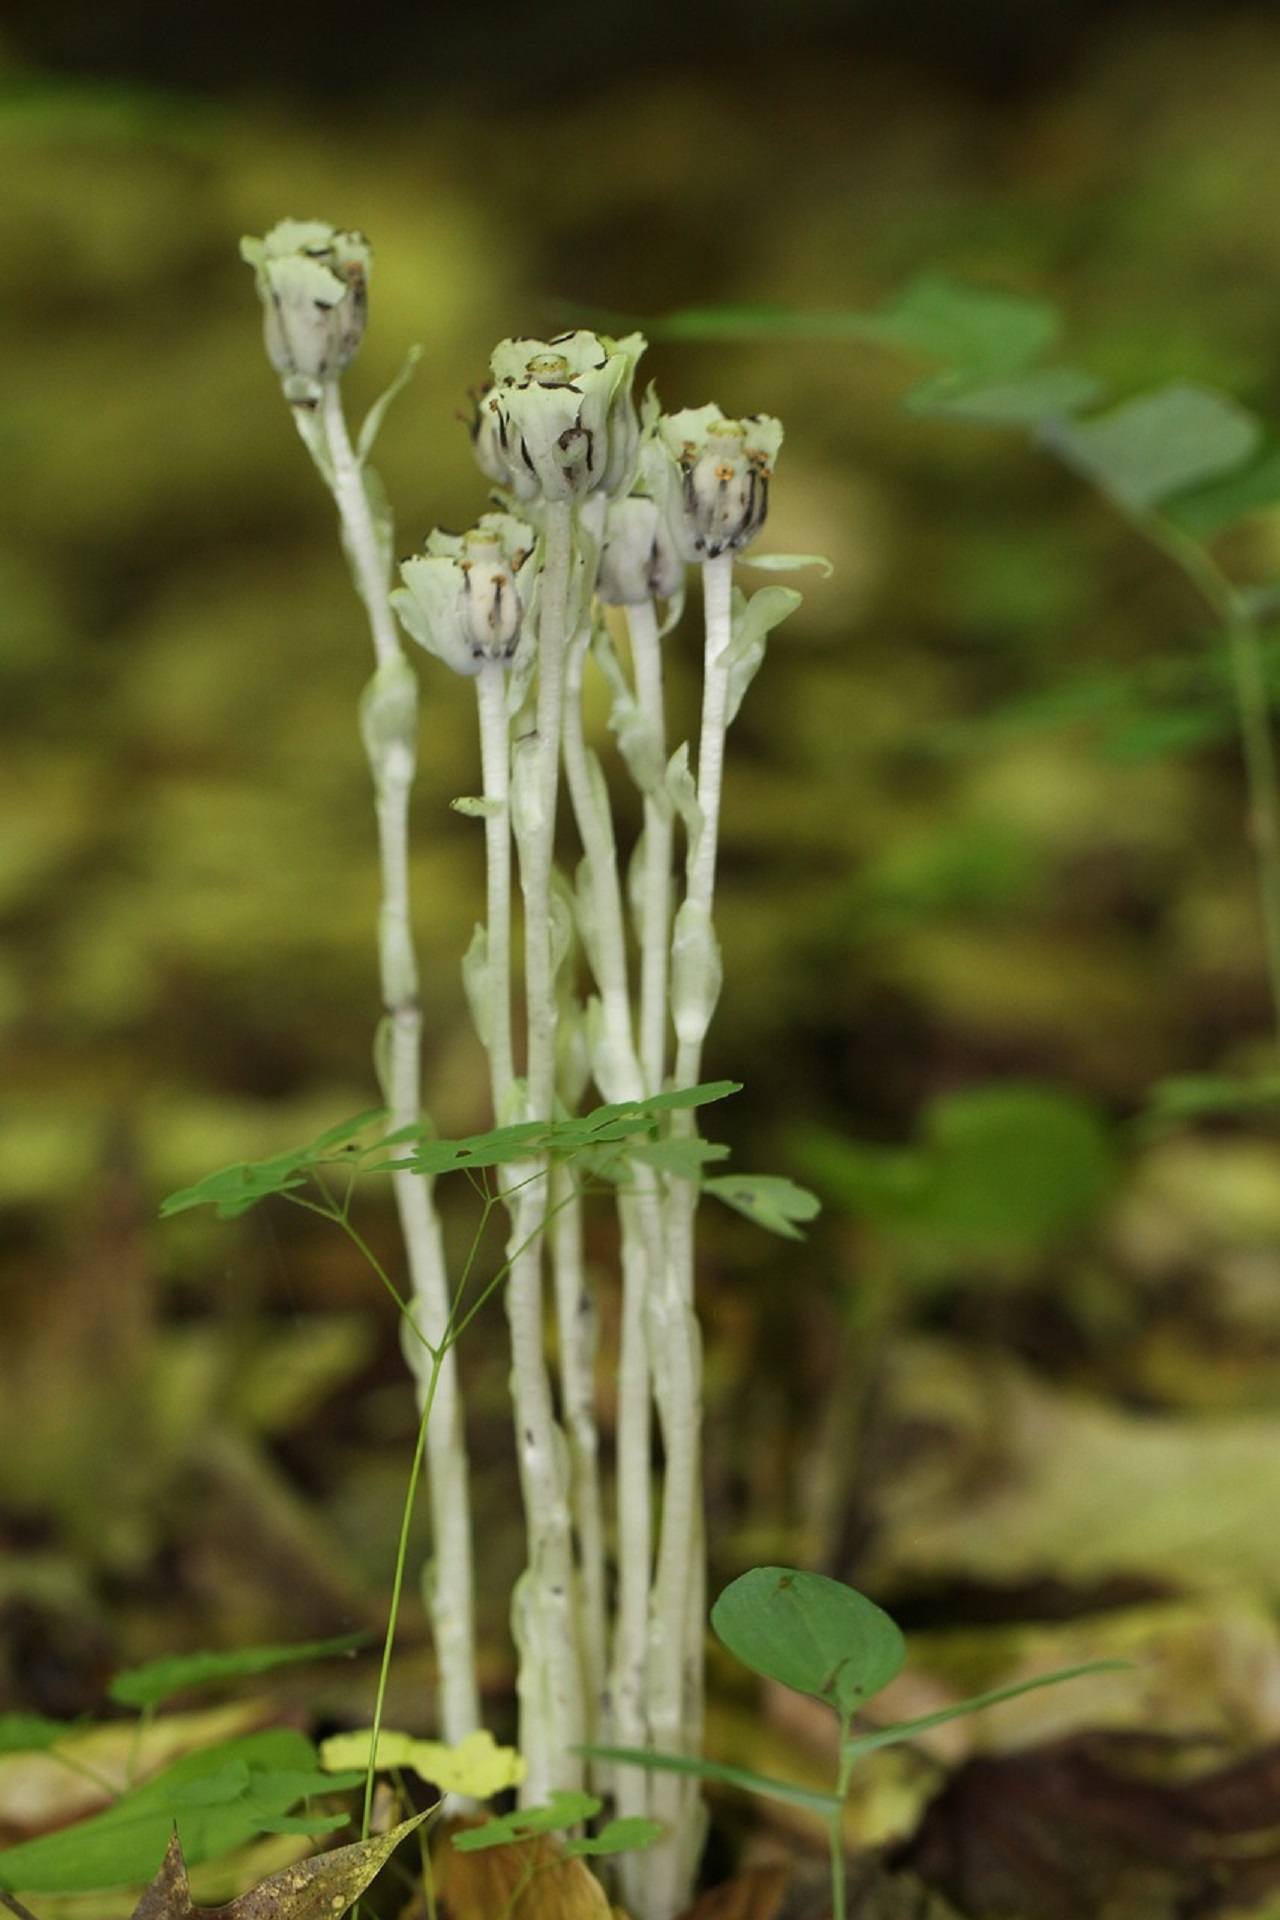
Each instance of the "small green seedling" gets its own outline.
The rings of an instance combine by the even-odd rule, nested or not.
[[[630,1749],[591,1749],[597,1757],[692,1774],[809,1810],[823,1819],[829,1839],[834,1920],[846,1920],[846,1901],[842,1819],[856,1764],[878,1748],[908,1742],[936,1726],[1038,1688],[1125,1664],[1114,1660],[1086,1663],[984,1693],[927,1715],[856,1733],[855,1720],[866,1704],[898,1675],[906,1663],[906,1645],[898,1626],[881,1608],[856,1590],[826,1576],[787,1568],[760,1567],[743,1574],[722,1592],[711,1611],[711,1624],[723,1644],[754,1672],[830,1705],[840,1721],[839,1763],[834,1791],[825,1793],[733,1766]]]

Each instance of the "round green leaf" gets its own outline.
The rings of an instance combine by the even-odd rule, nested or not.
[[[712,1627],[728,1649],[756,1672],[830,1704],[846,1720],[897,1675],[905,1663],[906,1651],[901,1632],[887,1614],[859,1592],[824,1575],[768,1566],[747,1571],[722,1592],[711,1611]]]

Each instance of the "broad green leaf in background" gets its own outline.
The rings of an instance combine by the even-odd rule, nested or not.
[[[186,1854],[193,1863],[216,1857],[266,1832],[280,1831],[292,1808],[305,1798],[359,1785],[362,1775],[331,1776],[320,1772],[313,1745],[299,1732],[277,1727],[252,1733],[188,1754],[99,1813],[63,1830],[48,1833],[0,1852],[0,1883],[13,1890],[58,1893],[89,1892],[146,1881],[162,1858],[176,1822]],[[299,1830],[326,1831],[334,1824],[331,1818],[307,1817]]]
[[[1233,472],[1223,479],[1179,495],[1168,509],[1168,517],[1180,527],[1197,538],[1204,539],[1250,514],[1280,505],[1280,444],[1272,440],[1258,457],[1242,470]]]
[[[888,1148],[812,1132],[797,1145],[799,1157],[817,1183],[851,1211],[892,1231],[979,1246],[1033,1248],[1052,1243],[1083,1226],[1109,1196],[1117,1167],[1116,1149],[1103,1119],[1089,1102],[1070,1091],[1028,1082],[1008,1082],[976,1087],[941,1096],[925,1111],[916,1147]]]
[[[1029,693],[1020,693],[948,727],[948,736],[970,752],[985,739],[1019,731],[1030,732],[1085,725],[1096,735],[1099,752],[1112,760],[1130,763],[1238,739],[1240,721],[1226,636],[1210,632],[1192,649],[1149,655],[1131,666],[1076,674]],[[1261,666],[1271,700],[1280,700],[1280,644],[1274,636],[1262,636],[1259,645]],[[1276,610],[1268,601],[1252,610],[1260,622],[1274,619]],[[891,849],[880,864],[892,871],[897,857]],[[1184,496],[1179,497],[1169,514],[1179,516]],[[876,877],[876,865],[870,864],[866,880]]]
[[[167,1657],[118,1673],[109,1684],[108,1694],[117,1704],[151,1710],[178,1693],[197,1687],[266,1673],[290,1664],[329,1659],[353,1653],[369,1643],[370,1635],[361,1633],[320,1641]]]
[[[965,367],[1016,367],[1035,360],[1052,345],[1061,330],[1058,310],[1048,301],[999,289],[984,288],[928,272],[912,278],[900,292],[864,320],[865,335],[878,343]]]
[[[1106,413],[1083,421],[1061,420],[1043,423],[1039,435],[1040,443],[1089,479],[1121,506],[1137,514],[1149,511],[1172,496],[1236,470],[1257,453],[1263,437],[1259,420],[1228,395],[1210,387],[1187,383],[1174,383],[1123,402]]]
[[[967,367],[1017,367],[1035,359],[1055,341],[1061,325],[1057,311],[1050,302],[1004,290],[980,287],[929,272],[914,277],[896,294],[876,309],[808,310],[770,303],[730,304],[687,308],[639,322],[650,339],[717,341],[767,340],[782,342],[840,341],[874,344]],[[612,315],[609,322],[617,331],[622,322]]]
[[[1105,396],[1104,383],[1085,371],[1067,367],[1052,367],[993,374],[945,370],[908,392],[902,404],[912,414],[941,417],[996,427],[1035,426],[1045,420],[1058,419],[1099,403]]]
[[[754,1671],[830,1704],[845,1721],[899,1673],[906,1661],[905,1641],[898,1627],[883,1610],[854,1589],[822,1575],[787,1568],[766,1567],[749,1570],[723,1590],[711,1611],[711,1624],[724,1645]]]
[[[82,1728],[84,1723],[63,1722],[32,1714],[18,1713],[0,1717],[0,1754],[28,1753],[49,1750]]]

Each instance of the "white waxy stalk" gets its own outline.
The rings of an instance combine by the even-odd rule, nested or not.
[[[583,732],[582,679],[589,635],[585,631],[576,637],[567,660],[563,752],[568,789],[584,852],[593,932],[594,969],[600,998],[602,1043],[596,1050],[595,1078],[605,1101],[640,1100],[644,1091],[634,1038],[623,903],[611,811],[600,765],[586,746]]]
[[[663,510],[655,499],[635,494],[610,506],[601,558],[598,592],[604,603],[625,606],[630,637],[637,706],[648,733],[653,770],[643,794],[644,832],[639,914],[641,957],[639,1028],[639,1052],[646,1091],[657,1094],[664,1081],[669,1020],[668,987],[673,810],[660,782],[666,758],[663,677],[656,600],[682,596],[685,569]]]
[[[599,1743],[607,1737],[601,1719],[606,1680],[607,1628],[605,1532],[599,1474],[599,1441],[595,1409],[595,1369],[598,1340],[598,1321],[586,1263],[582,1198],[569,1169],[560,1167],[552,1174],[550,1238],[554,1279],[561,1401],[569,1455],[570,1506],[579,1567],[579,1643],[581,1647],[588,1741]]]
[[[618,1600],[610,1670],[611,1740],[622,1745],[647,1746],[652,1731],[646,1698],[652,1546],[649,1302],[661,1288],[665,1247],[660,1186],[652,1170],[638,1165],[633,1172],[634,1193],[618,1196],[623,1288],[618,1375],[617,1505]],[[596,1082],[607,1101],[642,1099],[645,1080],[636,1048],[629,991],[624,908],[608,794],[600,769],[586,747],[583,731],[582,680],[588,636],[583,632],[570,649],[563,743],[566,778],[583,848],[592,933],[589,943],[599,996],[599,1037],[594,1052]],[[653,1781],[640,1769],[619,1765],[611,1775],[617,1813],[642,1816],[648,1810]]]
[[[764,523],[772,463],[781,441],[781,427],[769,417],[730,423],[712,406],[659,420],[658,434],[667,451],[665,506],[677,548],[702,564],[705,636],[703,697],[697,764],[698,827],[687,853],[685,898],[675,919],[671,1006],[678,1036],[673,1082],[681,1088],[697,1084],[703,1041],[720,987],[713,915],[726,732],[729,720],[733,558]],[[694,1309],[694,1232],[697,1198],[693,1183],[670,1182],[667,1191],[667,1245],[661,1285],[650,1302],[650,1338],[665,1465],[661,1522],[653,1598],[648,1686],[650,1736],[656,1751],[695,1752],[700,1743],[705,1596],[705,1551],[700,1456],[701,1400],[700,1337]],[[687,1898],[700,1842],[700,1801],[689,1778],[658,1772],[653,1785],[650,1810],[667,1824],[672,1844],[655,1850],[650,1870],[638,1888],[644,1920],[663,1920]],[[693,1131],[692,1119],[677,1114],[675,1123]]]
[[[525,1804],[537,1804],[557,1788],[581,1785],[582,1763],[573,1751],[586,1737],[585,1679],[576,1627],[577,1605],[567,1453],[554,1413],[542,1333],[543,1291],[543,1236],[549,1201],[547,1164],[528,1166],[512,1200],[512,1265],[506,1293],[512,1348],[512,1388],[528,1547],[521,1602],[525,1626],[521,1688],[521,1744],[546,1754],[544,1767],[531,1766],[521,1789]],[[552,880],[573,539],[572,504],[568,499],[546,502],[538,632],[536,727],[526,800],[515,815],[525,922],[526,1096],[528,1118],[550,1119],[553,1113],[557,1016]]]
[[[392,1130],[420,1122],[421,1015],[409,896],[408,811],[416,758],[417,688],[401,651],[390,606],[386,552],[391,530],[376,521],[342,408],[338,379],[360,344],[366,320],[371,251],[362,236],[316,222],[284,221],[261,240],[242,241],[242,255],[252,267],[263,307],[266,345],[310,452],[335,501],[357,590],[369,619],[377,666],[361,705],[361,729],[374,780],[382,888],[378,947],[386,1029],[378,1063]],[[463,1739],[480,1726],[475,1644],[469,1477],[456,1364],[449,1342],[452,1304],[431,1181],[399,1169],[392,1180],[412,1289],[412,1331],[405,1329],[404,1347],[416,1381],[420,1409],[431,1405],[425,1445],[435,1533],[435,1559],[428,1596],[439,1662],[441,1726],[450,1743]]]
[[[487,917],[485,970],[486,1029],[484,1041],[489,1061],[495,1120],[501,1121],[509,1111],[515,1079],[511,1006],[511,855],[509,726],[506,708],[506,679],[502,663],[488,659],[476,675],[485,811]]]

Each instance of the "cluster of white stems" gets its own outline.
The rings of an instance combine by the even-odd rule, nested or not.
[[[474,449],[498,506],[463,536],[433,534],[392,589],[391,526],[365,465],[380,406],[353,447],[338,382],[363,333],[370,251],[360,235],[293,220],[245,246],[264,303],[268,348],[303,436],[333,494],[377,655],[361,718],[375,784],[383,886],[379,952],[386,1024],[379,1060],[392,1129],[419,1122],[421,1021],[408,887],[408,805],[417,747],[417,684],[398,631],[476,683],[480,747],[487,906],[463,967],[470,1005],[488,1060],[495,1123],[545,1119],[593,1105],[694,1087],[721,980],[713,913],[725,735],[764,646],[731,579],[735,558],[762,526],[781,429],[770,417],[726,421],[713,405],[667,417],[631,398],[640,336],[617,341],[586,332],[501,343],[473,420]],[[602,1484],[596,1420],[595,1309],[584,1253],[581,1194],[569,1169],[538,1159],[503,1169],[514,1420],[527,1533],[527,1564],[512,1603],[526,1800],[589,1781],[623,1813],[657,1818],[665,1836],[654,1850],[624,1859],[623,1896],[634,1915],[666,1920],[688,1900],[703,1835],[697,1783],[685,1775],[583,1759],[593,1743],[687,1756],[700,1751],[705,1584],[700,1448],[702,1359],[693,1293],[697,1180],[637,1162],[616,1192],[621,1293],[615,1466],[610,1504]],[[454,1743],[479,1726],[467,1448],[450,1329],[453,1300],[430,1178],[404,1169],[393,1175],[414,1303],[405,1351],[431,1407],[425,1441],[435,1546],[427,1594],[438,1651],[440,1732]],[[701,721],[696,746],[667,740],[661,641],[680,616],[688,565],[700,566],[705,637]],[[640,795],[643,829],[624,869],[605,775],[583,727],[587,670],[603,672],[619,754]],[[578,842],[572,885],[557,867],[567,813]],[[674,1113],[671,1126],[693,1132],[692,1113]]]

